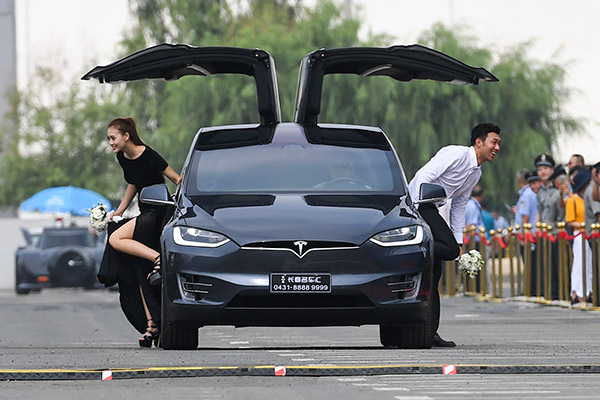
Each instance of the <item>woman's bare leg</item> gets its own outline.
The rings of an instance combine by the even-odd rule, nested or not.
[[[132,219],[111,234],[109,238],[109,242],[112,247],[117,250],[124,253],[143,258],[150,261],[154,261],[159,254],[158,252],[140,242],[133,239],[133,235],[135,227],[136,219]]]
[[[141,341],[147,342],[148,338],[152,338],[156,334],[157,334],[159,330],[154,321],[151,315],[147,306],[142,288],[140,287],[140,293],[145,313],[147,320],[147,327],[146,331],[139,340]],[[151,342],[150,345],[151,347]]]

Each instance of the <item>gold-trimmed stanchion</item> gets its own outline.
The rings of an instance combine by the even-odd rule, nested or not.
[[[512,232],[513,228],[509,226],[507,230],[508,230],[508,241],[507,245],[510,269],[510,288],[511,298],[514,298],[516,296],[515,291],[515,281],[514,260],[515,256],[520,257],[516,255],[514,243],[513,238]]]
[[[480,239],[479,246],[479,251],[484,261],[484,265],[481,270],[478,277],[480,285],[480,291],[479,289],[480,294],[484,297],[488,295],[488,289],[487,266],[488,264],[486,247],[485,242],[486,237],[485,232],[485,227],[481,226],[479,228],[479,235]]]
[[[564,237],[565,231],[565,222],[558,222],[557,226],[558,228],[558,268],[559,296],[559,300],[563,302],[568,300],[568,291],[567,262],[567,258],[566,241]]]
[[[496,275],[496,270],[494,248],[494,243],[493,239],[490,248],[491,246],[491,264],[490,273],[491,271],[490,281],[492,289],[492,298],[495,299],[499,296],[497,296]],[[495,236],[495,231],[491,229],[490,233],[491,237]]]
[[[536,247],[536,297],[539,302],[541,299],[541,294],[542,284],[541,280],[542,278],[541,274],[542,270],[542,249],[540,245],[540,241],[538,236],[535,243]],[[541,227],[541,223],[537,221],[536,226],[536,237],[538,232],[540,232]]]
[[[585,237],[585,222],[581,222],[581,229],[582,229],[580,233],[581,237],[582,249],[581,261],[582,267],[582,288],[583,308],[587,308],[587,266],[587,259],[586,254],[587,246],[587,241]]]
[[[465,286],[469,285],[465,295],[476,296],[476,282],[474,278],[467,278],[465,275]],[[468,229],[469,233],[469,244],[468,249],[471,250],[476,249],[476,242],[475,240],[476,230],[475,226],[471,225]]]
[[[592,276],[593,282],[592,291],[593,289],[592,298],[592,305],[594,309],[598,309],[599,306],[598,301],[598,293],[599,288],[598,275],[598,245],[597,247],[598,238],[597,236],[600,225],[598,224],[592,224],[591,228],[592,228],[591,234],[592,234],[591,242],[592,252]]]
[[[553,251],[553,243],[551,239],[552,235],[553,227],[552,225],[548,224],[546,229],[547,233],[546,237],[547,237],[546,241],[547,249],[547,268],[548,272],[546,297],[549,302],[553,301],[552,284],[553,278],[553,259],[552,255]]]
[[[514,238],[515,256],[517,260],[517,291],[518,295],[525,295],[524,288],[524,261],[522,258],[521,247],[521,243],[519,237],[518,239],[518,234],[520,227],[519,225],[515,225],[513,234]]]
[[[531,224],[527,223],[523,224],[524,240],[524,270],[525,280],[524,278],[525,286],[525,296],[529,299],[532,295],[532,272],[531,263],[532,259],[531,250],[531,244],[529,235]]]
[[[495,246],[492,242],[492,257],[496,254],[494,247],[497,249],[498,267],[497,281],[498,285],[498,298],[501,299],[503,298],[503,268],[502,264],[503,256],[503,249],[501,245],[502,238],[500,230],[496,232],[495,239],[496,237]],[[491,232],[490,233],[493,238],[494,234]]]

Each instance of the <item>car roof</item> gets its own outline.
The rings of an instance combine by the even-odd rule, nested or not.
[[[322,124],[305,126],[294,123],[281,123],[274,126],[248,125],[239,125],[203,128],[197,137],[193,149],[202,151],[223,149],[273,143],[275,139],[280,142],[296,142],[300,140],[306,143],[361,148],[371,148],[390,151],[391,145],[381,128],[355,125],[335,124]]]
[[[167,80],[176,80],[187,75],[206,76],[217,74],[240,74],[254,77],[256,83],[258,106],[261,124],[265,125],[281,122],[281,115],[274,60],[271,55],[263,50],[232,47],[211,46],[199,47],[182,44],[171,44],[163,43],[131,54],[106,66],[97,66],[85,74],[81,79],[86,80],[94,78],[98,79],[100,83],[114,83],[144,79],[161,78]]]
[[[320,108],[323,77],[329,74],[354,74],[364,76],[388,76],[399,81],[409,81],[415,79],[440,81],[463,85],[476,84],[481,80],[492,82],[499,81],[496,77],[484,68],[470,66],[452,57],[438,51],[419,45],[409,45],[407,46],[393,46],[385,48],[367,47],[359,47],[332,49],[322,49],[311,52],[302,60],[298,84],[294,116],[294,121],[298,123],[316,124]]]

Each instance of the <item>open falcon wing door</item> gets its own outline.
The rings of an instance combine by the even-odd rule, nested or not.
[[[321,49],[310,53],[301,61],[294,115],[294,122],[311,125],[315,125],[320,113],[323,77],[328,74],[355,74],[363,76],[388,76],[399,81],[409,81],[415,79],[442,81],[460,85],[477,84],[481,80],[492,82],[499,81],[495,76],[483,68],[471,67],[456,59],[438,51],[419,45],[395,46],[385,48],[363,47],[333,49],[329,50]]]
[[[268,52],[258,49],[251,49],[228,47],[198,47],[182,44],[170,44],[164,43],[136,52],[106,66],[97,66],[80,78],[86,80],[97,78],[100,83],[113,83],[136,80],[161,78],[167,80],[176,80],[183,76],[192,75],[207,76],[215,74],[241,74],[254,77],[256,84],[258,103],[258,108],[261,124],[266,125],[281,122],[281,113],[274,61]]]

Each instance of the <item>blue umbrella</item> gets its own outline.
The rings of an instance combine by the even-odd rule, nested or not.
[[[105,204],[110,211],[112,205],[106,198],[99,194],[90,190],[71,186],[65,187],[54,187],[42,190],[20,204],[20,210],[24,212],[57,213],[69,213],[76,216],[85,216],[89,215],[88,209],[98,204]]]

